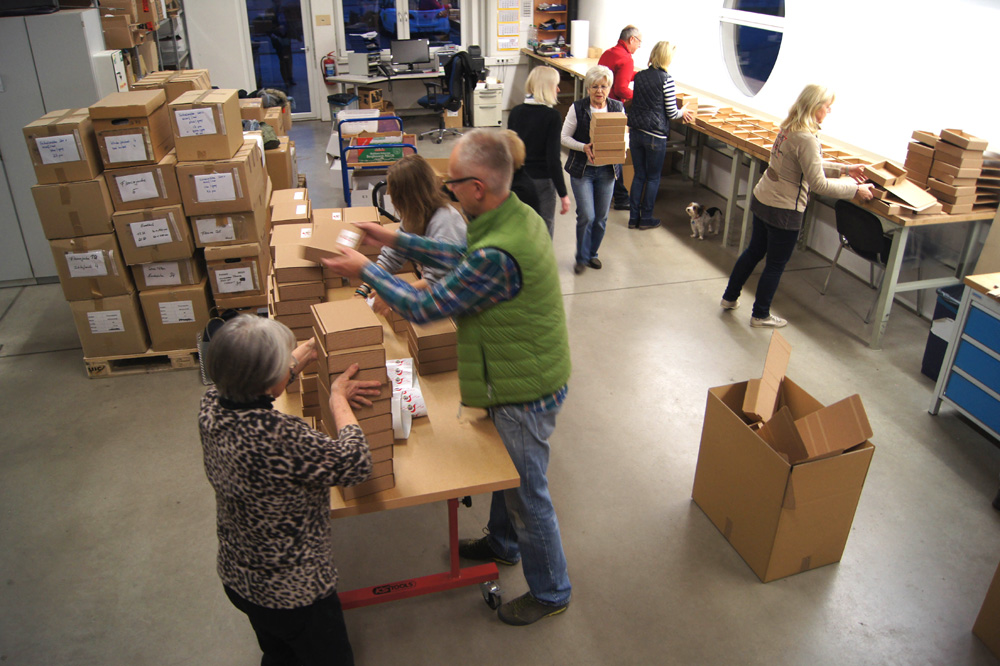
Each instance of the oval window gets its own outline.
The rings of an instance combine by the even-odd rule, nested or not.
[[[720,25],[724,57],[732,80],[743,93],[752,97],[760,91],[772,72],[780,49],[784,25],[784,0],[724,0],[724,7],[720,16]]]

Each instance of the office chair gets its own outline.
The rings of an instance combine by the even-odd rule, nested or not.
[[[437,112],[439,119],[439,128],[421,133],[418,137],[420,141],[430,134],[434,137],[435,143],[441,143],[444,137],[448,135],[462,136],[462,132],[453,128],[446,128],[444,124],[444,110],[456,111],[461,108],[465,89],[463,81],[463,60],[455,55],[445,65],[447,85],[443,87],[440,81],[424,82],[428,94],[418,99],[418,104],[423,107]],[[441,88],[441,92],[436,91]]]
[[[869,278],[869,286],[875,290],[880,286],[875,283],[874,272],[876,264],[882,269],[882,277],[879,282],[884,278],[884,272],[890,253],[892,240],[890,235],[883,232],[881,220],[872,213],[860,208],[845,200],[838,200],[834,206],[837,229],[840,237],[840,243],[821,292],[824,296],[842,251],[845,248],[869,262],[870,273]],[[878,298],[877,294],[863,321],[868,324]]]

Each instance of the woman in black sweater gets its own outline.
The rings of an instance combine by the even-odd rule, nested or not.
[[[551,237],[554,233],[555,203],[556,194],[560,201],[560,214],[567,214],[570,204],[561,164],[561,149],[560,140],[562,117],[554,107],[558,96],[559,74],[553,67],[539,66],[530,71],[525,87],[525,102],[511,109],[508,120],[508,128],[516,132],[525,144],[526,154],[524,170],[533,181],[538,195],[541,214],[548,228]]]

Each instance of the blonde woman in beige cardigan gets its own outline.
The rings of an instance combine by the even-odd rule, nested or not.
[[[850,199],[856,196],[865,201],[873,197],[872,184],[861,184],[866,180],[863,165],[847,165],[824,162],[818,132],[834,101],[834,93],[821,85],[810,84],[805,87],[789,111],[772,148],[768,167],[753,191],[750,210],[753,214],[753,231],[748,247],[737,259],[721,302],[722,309],[733,310],[739,307],[739,297],[743,286],[759,262],[766,258],[765,266],[758,282],[750,323],[751,327],[780,328],[787,324],[786,320],[770,313],[770,306],[784,269],[796,245],[809,193],[813,192],[841,199]]]

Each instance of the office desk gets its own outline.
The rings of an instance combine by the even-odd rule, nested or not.
[[[339,593],[344,608],[348,609],[497,580],[498,572],[494,562],[465,568],[459,567],[457,511],[460,498],[519,486],[518,474],[494,426],[483,410],[460,408],[457,373],[449,372],[419,377],[419,384],[427,406],[428,416],[414,419],[409,439],[396,441],[393,451],[393,464],[396,486],[389,490],[345,502],[339,490],[331,487],[331,515],[333,519],[442,501],[448,501],[450,561],[450,571]],[[397,334],[383,322],[385,347],[389,358],[409,357],[404,334]],[[299,415],[298,396],[284,397],[274,404],[280,410]]]
[[[339,84],[343,90],[349,86],[353,88],[353,94],[357,96],[359,86],[370,86],[385,83],[391,83],[402,81],[419,81],[443,78],[445,72],[438,70],[431,72],[419,72],[393,75],[392,77],[380,76],[371,76],[344,74],[325,78],[326,84]],[[403,110],[415,110],[422,107],[413,107],[409,109],[403,106]]]
[[[552,58],[536,54],[532,49],[522,48],[520,52],[534,61],[533,65],[546,64],[570,75],[574,82],[574,100],[579,99],[583,96],[582,82],[588,70],[598,63],[598,59],[582,58]]]

